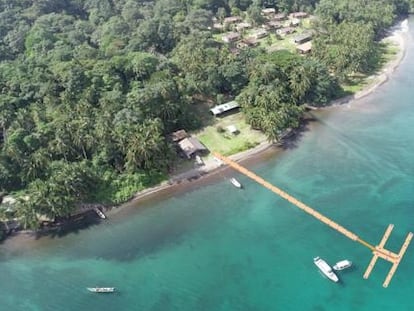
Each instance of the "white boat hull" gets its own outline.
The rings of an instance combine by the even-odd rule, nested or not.
[[[334,282],[338,282],[339,280],[339,279],[330,266],[324,260],[319,257],[315,257],[314,260],[315,265],[316,265],[323,274],[332,281]]]
[[[88,286],[87,290],[91,292],[100,293],[111,293],[115,291],[115,288],[113,287],[97,287],[89,288]]]
[[[95,207],[94,210],[97,215],[102,219],[106,219],[106,216],[99,208]]]
[[[242,188],[242,186],[240,182],[235,178],[231,178],[230,181],[234,186],[238,188]]]
[[[343,260],[338,262],[333,266],[333,267],[334,270],[338,271],[346,269],[352,266],[352,262],[348,260]]]

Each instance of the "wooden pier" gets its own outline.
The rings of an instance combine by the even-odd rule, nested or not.
[[[367,280],[378,258],[381,258],[392,263],[393,264],[382,286],[387,288],[405,252],[408,247],[413,235],[410,231],[398,255],[384,248],[385,244],[393,229],[393,225],[389,225],[379,245],[375,246],[363,240],[354,233],[303,203],[279,188],[273,185],[254,173],[245,168],[232,160],[214,151],[213,155],[236,170],[250,178],[278,195],[330,227],[341,233],[350,239],[359,243],[368,248],[373,252],[373,256],[363,277]]]

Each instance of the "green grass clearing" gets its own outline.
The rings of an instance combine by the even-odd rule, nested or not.
[[[213,125],[207,126],[202,130],[193,134],[211,151],[216,151],[226,155],[231,155],[251,148],[266,140],[265,135],[259,131],[251,129],[249,125],[245,123],[243,114],[240,112],[220,118],[217,118],[217,122]],[[234,125],[240,132],[236,135],[232,134],[225,128],[230,125]],[[221,128],[225,130],[225,131],[221,133],[216,129]]]

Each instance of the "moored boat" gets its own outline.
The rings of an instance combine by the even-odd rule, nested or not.
[[[327,262],[320,258],[321,257],[316,257],[315,256],[314,261],[315,264],[324,275],[334,282],[338,282],[339,280],[339,279]]]
[[[333,267],[334,270],[338,271],[343,270],[352,266],[352,262],[348,260],[343,260],[338,262],[333,266]]]
[[[234,186],[238,188],[242,188],[242,186],[240,182],[235,178],[234,177],[230,179],[230,181]]]
[[[115,288],[113,287],[88,287],[87,290],[91,292],[100,293],[111,293],[115,291]]]
[[[106,216],[99,208],[95,207],[94,210],[97,215],[102,219],[106,219]]]

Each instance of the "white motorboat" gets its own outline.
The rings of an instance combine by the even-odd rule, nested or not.
[[[115,291],[115,288],[113,287],[88,287],[87,290],[91,292],[100,293],[111,293]]]
[[[339,279],[327,262],[320,258],[321,257],[316,257],[315,256],[314,261],[315,264],[324,275],[334,282],[338,282],[339,280]]]
[[[334,270],[338,271],[343,270],[352,266],[352,262],[348,260],[343,260],[338,262],[333,266],[333,267]]]
[[[99,208],[95,207],[94,210],[97,215],[102,219],[106,219],[106,216]]]
[[[238,188],[242,188],[242,185],[237,179],[233,177],[233,178],[230,179],[230,181],[234,186]]]

